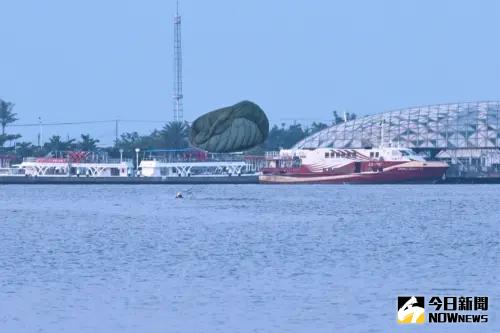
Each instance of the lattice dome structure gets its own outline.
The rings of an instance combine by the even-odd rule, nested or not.
[[[483,148],[500,148],[500,101],[488,102],[473,102],[424,106],[400,109],[364,117],[329,127],[306,138],[295,145],[294,149],[307,148],[330,147],[337,148],[360,148],[371,146],[389,145],[412,148],[416,150],[442,149]]]

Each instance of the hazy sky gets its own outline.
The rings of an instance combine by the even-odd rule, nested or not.
[[[332,110],[345,110],[362,115],[407,106],[471,100],[500,99],[500,1],[461,1],[417,0],[371,1],[215,0],[207,1],[181,0],[184,72],[185,120],[193,120],[202,113],[246,99],[256,102],[266,111],[272,123],[331,119]],[[44,122],[119,119],[170,120],[172,116],[173,24],[175,1],[155,0],[92,0],[78,1],[56,0],[1,0],[0,98],[15,103],[20,123],[33,123],[40,115]],[[83,131],[100,137],[103,143],[111,143],[114,137],[114,124],[50,127],[44,128],[44,136],[56,134],[75,136]],[[138,130],[144,132],[160,124],[120,124],[120,130]],[[38,128],[15,128],[29,140],[35,140]]]

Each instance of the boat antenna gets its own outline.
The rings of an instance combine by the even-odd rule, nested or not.
[[[380,135],[381,137],[380,144],[379,148],[383,148],[384,146],[384,127],[385,119],[383,119],[380,124],[381,128],[381,135]]]

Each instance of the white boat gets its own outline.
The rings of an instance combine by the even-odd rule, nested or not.
[[[222,154],[210,153],[196,149],[188,148],[186,149],[159,149],[149,150],[145,152],[145,156],[141,161],[139,165],[139,174],[143,177],[226,177],[237,176],[256,175],[255,166],[245,160],[245,156],[240,153]]]

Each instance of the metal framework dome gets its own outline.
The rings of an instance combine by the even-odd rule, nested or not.
[[[385,146],[390,144],[408,148],[435,149],[478,148],[500,148],[500,101],[473,102],[425,106],[400,109],[364,117],[329,127],[306,138],[296,144],[294,149],[307,148],[330,147],[337,148],[360,148],[368,146],[379,146],[382,141]]]

